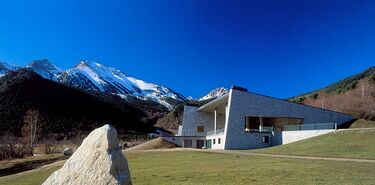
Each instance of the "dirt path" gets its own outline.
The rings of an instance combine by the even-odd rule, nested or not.
[[[136,151],[139,152],[158,152],[179,151],[192,151],[199,152],[212,153],[231,154],[249,156],[274,157],[277,158],[300,159],[309,160],[321,160],[334,161],[349,162],[370,163],[375,163],[375,160],[370,159],[366,159],[346,158],[341,158],[327,157],[307,156],[290,155],[270,154],[254,153],[241,151],[231,150],[211,150],[213,149],[207,150],[198,149],[182,148],[175,148],[173,149],[160,149],[150,150]]]
[[[0,177],[0,179],[5,178],[11,177],[13,176],[17,176],[29,173],[43,169],[56,167],[57,166],[62,166],[65,162],[67,160],[61,160],[47,165],[41,166],[41,167],[26,171],[25,171],[18,173],[10,175]]]

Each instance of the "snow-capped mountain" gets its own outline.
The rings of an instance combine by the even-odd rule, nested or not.
[[[216,98],[228,93],[229,91],[229,90],[223,87],[218,87],[220,88],[215,89],[210,92],[205,96],[204,96],[198,100],[200,101],[209,99]]]
[[[49,62],[48,60],[44,59],[42,60],[36,60],[29,64],[26,68],[29,68],[40,75],[44,78],[52,80],[57,81],[57,77],[62,71],[54,65]]]
[[[88,91],[98,91],[117,95],[125,99],[129,96],[135,97],[144,100],[151,100],[161,104],[171,110],[177,102],[182,102],[186,101],[186,98],[180,94],[164,86],[154,84],[132,77],[126,75],[120,71],[114,68],[105,66],[96,62],[84,61],[81,62],[73,68],[65,70],[61,70],[47,60],[37,60],[25,67],[32,70],[40,75],[44,78],[62,83],[66,85]],[[7,71],[17,69],[6,63],[0,63],[0,76]]]
[[[16,70],[20,68],[20,67],[13,65],[3,62],[0,62],[0,77],[5,75],[8,71],[12,70]]]
[[[58,80],[63,83],[72,86],[83,89],[95,90],[113,94],[123,95],[127,95],[140,96],[142,92],[136,85],[129,81],[125,75],[119,71],[113,68],[107,67],[95,62],[82,61],[76,66],[63,72],[58,76]]]
[[[105,92],[108,93],[115,94],[123,98],[125,98],[130,95],[131,96],[146,100],[147,99],[155,101],[161,104],[170,109],[174,106],[168,99],[176,101],[186,101],[186,98],[180,94],[166,87],[150,83],[131,77],[127,76],[120,71],[114,68],[108,67],[98,63],[86,61],[83,61],[75,67],[71,69],[67,70],[63,72],[58,76],[58,80],[62,83],[79,88]]]

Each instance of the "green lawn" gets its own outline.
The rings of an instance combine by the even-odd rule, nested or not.
[[[21,175],[15,175],[3,177],[0,177],[0,184],[3,185],[39,185],[43,183],[45,179],[47,179],[51,173],[60,168],[60,166],[56,166],[58,167],[54,167],[37,170],[33,172],[20,174]]]
[[[268,157],[241,156],[232,154],[221,154],[183,151],[157,152],[141,152],[130,152],[126,154],[128,159],[132,178],[134,185],[151,185],[155,184],[172,185],[193,185],[200,184],[204,185],[253,184],[286,184],[290,185],[311,184],[373,184],[375,181],[375,164],[347,162],[325,161],[293,159],[272,158]],[[0,184],[5,185],[29,185],[42,183],[57,167],[53,167],[55,168],[38,170],[32,173],[27,173],[14,177],[6,177],[0,178]]]
[[[338,157],[347,158],[354,158],[375,159],[375,129],[370,129],[366,130],[350,130],[335,132],[323,135],[289,144],[285,145],[255,150],[249,150],[249,152],[253,152],[275,154],[305,155],[312,156]]]

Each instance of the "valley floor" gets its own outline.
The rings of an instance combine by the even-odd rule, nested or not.
[[[133,151],[124,153],[128,159],[133,183],[134,185],[158,184],[179,184],[184,185],[203,184],[208,185],[213,184],[217,185],[224,184],[286,184],[290,185],[297,184],[373,184],[375,181],[375,163],[344,161],[314,160],[308,159],[289,158],[249,155],[249,153],[239,151],[219,152],[221,151],[203,152],[196,150],[173,149],[169,150],[143,151]],[[19,184],[39,184],[45,180],[52,172],[60,167],[62,163],[24,173],[0,178],[0,184],[4,185]]]

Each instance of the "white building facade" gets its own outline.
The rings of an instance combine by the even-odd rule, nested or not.
[[[185,105],[182,123],[176,136],[168,137],[163,138],[182,147],[193,148],[226,149],[252,149],[268,147],[293,142],[334,131],[337,126],[353,120],[353,117],[347,114],[295,103],[284,100],[248,92],[244,88],[233,86],[229,93],[218,98],[202,106],[191,105],[189,104]]]

